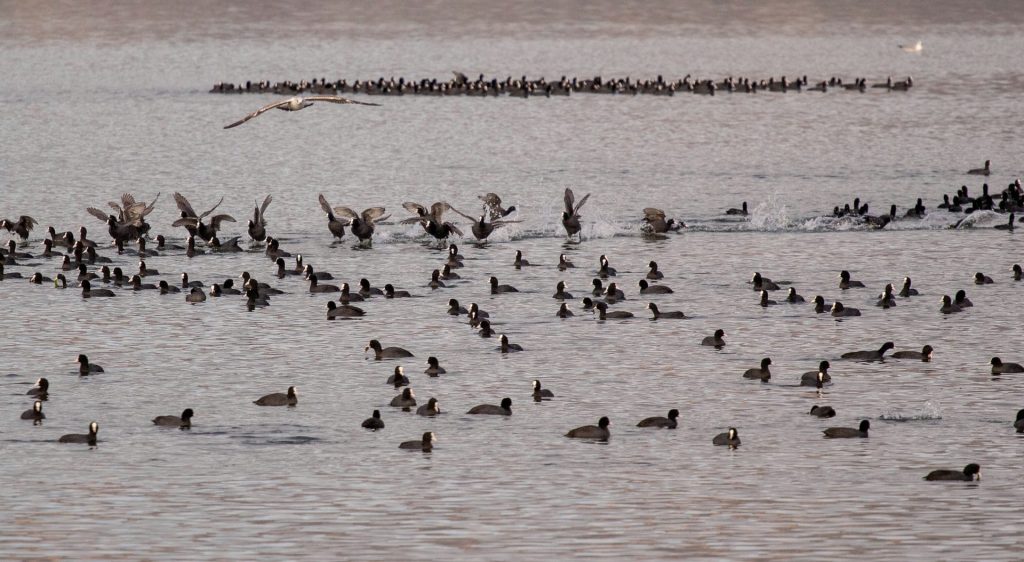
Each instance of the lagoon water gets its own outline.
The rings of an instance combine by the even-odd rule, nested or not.
[[[0,2],[0,216],[32,215],[42,223],[22,251],[39,252],[47,224],[106,240],[105,227],[84,211],[130,192],[157,203],[152,230],[182,243],[171,193],[179,190],[203,211],[224,195],[228,235],[242,235],[254,199],[273,193],[269,229],[287,250],[342,281],[397,285],[418,298],[368,301],[361,321],[326,321],[324,295],[309,295],[298,278],[278,280],[262,252],[187,258],[179,251],[146,260],[172,283],[183,270],[210,285],[246,271],[289,292],[250,314],[236,297],[187,306],[182,297],[126,292],[106,301],[11,279],[0,282],[0,506],[0,559],[518,559],[1019,559],[1021,438],[1010,424],[1024,402],[1024,383],[1017,375],[990,376],[989,358],[1022,361],[1024,284],[1012,282],[1008,268],[1022,259],[1020,234],[992,229],[1003,217],[979,212],[960,229],[946,228],[963,217],[934,207],[963,184],[980,194],[982,178],[963,174],[991,158],[996,193],[1022,173],[1020,158],[1022,15],[1013,2],[713,3],[635,2],[407,3],[220,3],[194,15],[175,3],[139,2]],[[376,98],[382,107],[319,106],[297,113],[273,112],[234,130],[220,129],[275,96],[207,94],[215,81],[447,76],[453,70],[499,76],[774,76],[915,78],[911,92],[636,96],[577,95],[554,99]],[[381,204],[403,219],[402,202],[446,200],[470,214],[489,190],[518,207],[519,220],[483,248],[459,239],[464,279],[435,292],[425,286],[446,255],[411,226],[381,225],[371,251],[331,242],[316,196],[358,209]],[[747,282],[754,272],[862,310],[863,317],[837,321],[801,305],[760,308]],[[603,253],[611,260],[634,320],[600,322],[579,308]],[[931,215],[876,231],[822,216],[856,196],[880,213],[895,203],[901,214],[921,196]],[[507,356],[446,311],[448,298],[478,303],[524,352]],[[649,299],[693,319],[652,322],[635,285],[653,258],[676,293]],[[420,402],[436,396],[446,414],[432,420],[386,406],[396,392],[383,381],[402,364]],[[875,348],[888,339],[900,349],[936,348],[933,363],[839,361],[841,352]],[[564,187],[588,194],[582,244],[567,244],[558,219]],[[654,240],[641,236],[637,226],[643,206],[658,206],[691,225],[685,233]],[[883,286],[909,275],[922,294],[885,311],[872,305]],[[52,381],[42,426],[17,419],[32,404],[24,394],[39,376]],[[924,482],[924,473],[979,462],[985,479],[976,484]],[[563,433],[606,415],[613,421],[608,443],[570,442]],[[362,350],[371,337],[415,352],[413,360],[374,362]],[[873,422],[870,439],[825,441],[820,430],[863,420]],[[822,360],[831,360],[834,384],[820,393],[793,386]],[[258,408],[251,400],[293,385],[300,390],[296,408]],[[514,416],[474,420],[463,411],[511,396]],[[938,313],[940,297],[964,288],[976,306],[948,318]],[[674,407],[682,412],[676,431],[640,430],[634,424]],[[157,429],[150,418],[195,408],[192,431]],[[554,285],[562,279],[576,296],[573,319],[555,319]],[[92,419],[100,422],[99,447],[56,444],[60,434],[84,432]],[[440,439],[430,455],[397,449],[429,429]],[[739,376],[767,355],[774,359],[770,385]],[[711,437],[733,425],[744,441],[735,452],[711,445]],[[79,379],[74,360],[83,351],[108,372]],[[9,272],[56,274],[59,261],[35,259]],[[373,409],[381,409],[387,429],[372,434],[358,427]],[[844,268],[869,288],[839,292],[837,274]],[[753,211],[749,220],[726,220],[721,212],[746,200]],[[492,297],[486,289],[490,274],[522,292]],[[728,334],[721,352],[697,344],[718,327]],[[813,404],[832,404],[839,416],[823,421],[805,414]],[[543,404],[529,399],[533,378],[557,395]],[[449,371],[438,379],[421,374],[431,354]],[[562,252],[578,266],[562,274],[554,266]],[[517,248],[537,267],[511,267]],[[903,53],[898,43],[924,42],[921,54]],[[976,270],[994,277],[994,285],[974,286]],[[115,255],[116,265],[134,271],[135,258]]]

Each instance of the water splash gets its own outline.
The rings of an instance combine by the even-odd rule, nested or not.
[[[927,400],[920,411],[902,411],[894,409],[887,410],[880,415],[879,419],[887,421],[903,422],[916,421],[925,421],[942,420],[942,415],[941,406],[937,403]]]
[[[791,229],[794,225],[794,221],[790,213],[788,206],[781,202],[776,193],[766,200],[755,205],[750,215],[750,219],[746,226],[748,230],[762,231],[771,232]]]

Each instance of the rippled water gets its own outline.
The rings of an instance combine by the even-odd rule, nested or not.
[[[879,213],[895,202],[902,212],[922,196],[930,209],[964,183],[980,194],[981,181],[962,172],[992,159],[996,192],[1019,175],[1020,14],[1013,3],[767,3],[743,5],[652,3],[486,4],[305,4],[288,12],[269,3],[219,4],[200,17],[141,0],[114,7],[74,3],[0,3],[3,84],[0,93],[0,216],[30,214],[42,222],[24,251],[39,251],[47,224],[104,239],[104,226],[83,211],[130,191],[147,200],[163,193],[150,222],[180,243],[170,192],[180,191],[205,210],[225,194],[224,210],[242,220],[225,231],[242,235],[251,200],[273,193],[269,228],[286,249],[341,280],[396,284],[418,298],[367,302],[362,320],[327,322],[324,295],[309,295],[297,278],[278,280],[261,252],[188,258],[176,251],[146,261],[172,282],[182,270],[209,284],[247,271],[289,292],[252,314],[233,296],[190,307],[178,296],[126,292],[106,301],[10,279],[0,282],[0,448],[3,452],[1,558],[186,559],[491,559],[1008,559],[1019,559],[1020,441],[1010,426],[1024,390],[1018,376],[989,376],[989,357],[1021,362],[1020,290],[1007,269],[1021,260],[1019,235],[991,229],[1002,217],[980,213],[969,230],[946,229],[962,216],[940,212],[878,232],[819,217],[858,196]],[[217,80],[444,76],[452,70],[504,75],[708,76],[915,77],[913,92],[651,97],[576,96],[550,99],[387,98],[379,108],[318,107],[294,114],[275,112],[229,132],[220,128],[274,97],[207,95]],[[462,239],[463,280],[436,292],[425,285],[445,256],[410,226],[382,225],[370,251],[332,243],[315,195],[355,208],[383,205],[402,218],[401,202],[445,200],[470,213],[487,190],[518,206],[520,220],[484,248]],[[808,305],[761,308],[746,282],[753,271],[863,310],[864,316],[841,321],[813,314]],[[617,269],[634,320],[600,322],[578,308],[604,253]],[[490,311],[495,328],[527,351],[507,356],[444,310],[452,297]],[[651,322],[635,284],[654,258],[676,293],[652,298],[664,310],[684,309],[690,320]],[[386,406],[396,392],[383,381],[402,364],[420,401],[437,396],[446,415],[430,420]],[[892,360],[874,364],[839,361],[842,352],[875,348],[887,339],[902,349],[936,348],[933,363]],[[589,193],[582,244],[566,244],[558,220],[562,188]],[[655,241],[641,237],[636,224],[644,206],[659,206],[691,225],[690,232]],[[24,393],[40,375],[52,382],[43,426],[16,419],[31,403]],[[875,294],[908,274],[923,294],[884,311],[873,306]],[[981,484],[927,483],[920,478],[934,468],[959,468],[971,461],[982,465]],[[607,443],[571,442],[564,432],[609,415],[614,437]],[[416,353],[409,361],[368,361],[362,347],[373,337]],[[831,360],[834,384],[820,393],[792,386],[822,359]],[[508,395],[515,402],[509,419],[473,419],[462,412]],[[250,401],[293,384],[300,389],[296,408],[257,408]],[[824,441],[821,429],[873,421],[868,440]],[[675,407],[683,414],[677,431],[639,430],[635,422]],[[948,318],[938,313],[939,298],[964,287],[976,306]],[[100,422],[100,446],[57,445],[60,434],[83,431],[92,419]],[[190,432],[154,428],[150,417],[196,409]],[[553,286],[563,279],[576,296],[573,319],[557,320]],[[771,385],[745,380],[739,375],[768,355],[774,360]],[[429,429],[440,439],[431,455],[396,448]],[[712,435],[737,426],[744,444],[734,452],[710,445]],[[73,359],[83,351],[108,372],[79,379]],[[724,221],[720,212],[746,199],[754,212],[749,221]],[[56,260],[35,259],[10,271],[56,273]],[[844,268],[870,288],[840,292],[836,274]],[[493,298],[486,289],[490,274],[522,291]],[[379,408],[388,428],[369,434],[358,423]],[[534,377],[557,395],[550,403],[529,400]],[[830,421],[805,415],[812,404],[831,404],[840,414]],[[720,327],[729,345],[719,352],[697,344]],[[420,374],[431,354],[450,371],[438,379]],[[578,265],[564,274],[553,267],[562,252]],[[895,45],[921,40],[921,55],[902,53]],[[517,248],[538,267],[512,268]],[[992,275],[995,285],[972,285],[975,270]],[[120,255],[115,264],[133,271],[134,258]]]

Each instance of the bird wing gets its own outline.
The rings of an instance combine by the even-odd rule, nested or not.
[[[586,203],[590,196],[590,193],[586,195],[577,203],[572,211],[572,214],[578,214],[579,211],[582,206]]]
[[[85,210],[90,214],[103,222],[107,222],[108,218],[108,214],[96,208],[92,207],[89,207]]]
[[[497,207],[501,205],[501,198],[497,194],[493,193],[487,193],[487,194],[479,196],[478,197],[486,206],[491,207]]]
[[[473,217],[466,214],[460,211],[453,207],[449,206],[450,210],[460,215],[474,223],[477,222],[478,218]]]
[[[662,210],[655,208],[644,208],[643,212],[645,216],[645,220],[650,221],[659,220],[665,220],[666,215]]]
[[[468,76],[463,73],[459,71],[452,71],[453,75],[456,77],[457,81],[465,83],[469,81]]]
[[[140,218],[143,218],[149,214],[155,209],[155,205],[159,198],[161,194],[159,191],[158,193],[150,205],[146,205],[141,214]]]
[[[452,231],[458,235],[458,236],[463,237],[464,235],[462,231],[455,225],[449,222],[450,223],[445,223],[449,228]]]
[[[419,217],[423,217],[428,215],[428,211],[424,206],[417,203],[409,202],[405,202],[401,204],[406,210],[417,215]]]
[[[354,104],[372,106],[380,106],[380,104],[374,103],[357,101],[339,96],[312,96],[302,98],[308,101],[319,101],[342,104]]]
[[[441,223],[441,218],[445,212],[451,209],[451,206],[446,202],[435,202],[431,207],[430,211],[430,215],[437,223]]]
[[[124,222],[140,221],[146,214],[147,205],[144,203],[137,202],[132,194],[128,193],[123,193],[121,199],[124,218]]]
[[[564,194],[564,201],[565,211],[571,215],[574,211],[573,205],[575,200],[574,194],[571,188],[566,188]]]
[[[220,227],[220,223],[225,221],[230,222],[236,222],[236,219],[229,215],[225,214],[222,214],[214,216],[210,219],[210,225],[214,230],[218,230]]]
[[[129,208],[135,205],[136,201],[134,197],[131,193],[126,192],[121,195],[121,203],[123,208]]]
[[[377,220],[384,216],[385,211],[385,207],[372,207],[364,210],[361,215],[364,222],[372,222]]]
[[[259,211],[261,218],[262,218],[273,199],[269,193],[260,207],[260,211]]]
[[[319,197],[318,197],[320,205],[324,212],[330,215],[334,214],[332,209],[323,194],[319,194]]]
[[[173,195],[175,201],[178,208],[189,217],[198,217],[197,213],[196,213],[188,200],[184,196],[177,192],[176,191]]]
[[[26,215],[19,216],[19,222],[24,222],[29,230],[30,230],[39,223],[36,220],[30,216]]]
[[[247,115],[241,119],[224,127],[224,129],[229,129],[240,125],[274,108],[288,104],[291,100],[291,98],[272,103],[261,108]]]
[[[198,224],[198,219],[194,217],[184,217],[180,218],[172,223],[173,227],[189,226],[196,227]]]
[[[224,200],[224,196],[222,196],[222,197],[214,207],[200,215],[198,217],[200,220],[213,213],[214,209],[215,211],[223,201]],[[233,219],[232,222],[234,222]]]
[[[347,207],[341,206],[333,208],[334,213],[339,216],[351,219],[359,218],[359,215],[353,210]]]

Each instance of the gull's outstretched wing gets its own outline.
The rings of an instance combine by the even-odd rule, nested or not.
[[[241,119],[224,127],[224,129],[229,129],[240,125],[272,109],[288,104],[291,100],[291,98],[285,100],[279,101],[265,106],[247,115]]]

